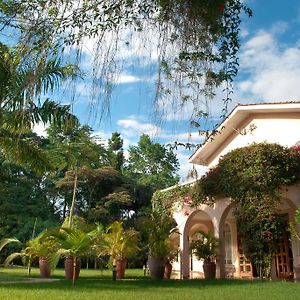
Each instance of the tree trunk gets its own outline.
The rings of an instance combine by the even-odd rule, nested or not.
[[[76,197],[77,184],[78,176],[78,171],[77,166],[74,171],[75,172],[74,177],[75,175],[74,179],[73,194],[72,198],[72,202],[70,210],[69,221],[69,228],[73,227],[72,226],[72,221],[74,213]]]
[[[77,257],[74,257],[73,260],[73,279],[72,277],[73,282],[73,286],[74,286],[76,277],[76,271],[77,261]]]

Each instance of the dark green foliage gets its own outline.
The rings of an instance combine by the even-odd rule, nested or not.
[[[148,135],[143,134],[140,138],[137,146],[131,146],[129,149],[129,159],[127,169],[133,178],[135,177],[137,183],[146,186],[151,186],[153,191],[171,186],[177,183],[179,179],[178,175],[175,175],[179,167],[178,161],[174,153],[170,150],[158,143],[153,143]]]
[[[32,234],[36,219],[37,219],[36,228],[36,232],[40,232],[46,227],[57,225],[59,217],[56,213],[56,207],[49,200],[47,190],[44,185],[44,179],[35,175],[31,172],[25,170],[2,159],[1,158],[0,175],[0,237],[16,237],[22,241],[30,239]]]
[[[264,144],[255,144],[251,146],[233,150],[222,158],[219,163],[219,168],[220,188],[223,193],[235,199],[246,196],[255,196],[258,194],[263,194],[277,198],[278,188],[284,185],[291,185],[300,179],[300,162],[299,155],[295,150],[286,148],[276,144]]]
[[[192,202],[192,206],[196,206],[203,203],[209,204],[213,203],[215,198],[223,192],[220,191],[219,180],[219,165],[215,168],[211,169],[199,180],[197,182],[190,190],[190,196],[193,201]]]
[[[121,137],[120,133],[116,132],[114,132],[108,142],[108,157],[110,165],[111,166],[115,169],[120,171],[124,166],[125,159],[124,155],[123,146],[123,140]]]

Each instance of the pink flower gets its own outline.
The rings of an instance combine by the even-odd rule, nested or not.
[[[190,204],[190,200],[189,196],[184,196],[183,199],[184,204]]]
[[[300,153],[300,145],[296,145],[292,147],[290,147]]]

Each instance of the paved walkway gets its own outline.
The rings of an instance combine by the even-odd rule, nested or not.
[[[9,281],[0,281],[0,284],[13,283],[39,283],[50,282],[59,281],[62,279],[52,278],[25,278],[25,279]]]

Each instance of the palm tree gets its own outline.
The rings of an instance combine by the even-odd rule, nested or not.
[[[100,255],[109,255],[112,263],[117,269],[117,279],[123,279],[125,270],[126,260],[132,257],[139,251],[138,242],[138,237],[139,233],[132,229],[125,230],[123,227],[123,223],[119,221],[115,221],[108,227],[106,232],[104,235],[104,242],[102,248],[99,252]]]
[[[5,261],[5,265],[9,264],[12,261],[17,258],[21,258],[27,263],[28,269],[28,275],[30,275],[31,267],[32,262],[37,259],[39,260],[41,275],[46,277],[50,276],[50,266],[46,263],[43,271],[42,266],[42,261],[45,262],[50,255],[56,251],[59,247],[57,240],[53,237],[47,235],[47,230],[40,234],[36,237],[31,239],[25,243],[23,249],[19,252],[15,252],[11,254],[7,257]],[[15,239],[6,239],[8,243],[14,242],[21,243],[21,242]],[[5,243],[5,240],[2,241]]]
[[[4,238],[6,239],[2,239],[0,242],[0,251],[7,245],[11,243],[21,243],[18,239],[14,238]]]
[[[105,149],[94,141],[91,135],[92,130],[88,125],[82,126],[78,124],[72,124],[69,126],[62,129],[55,126],[51,126],[48,131],[50,140],[53,144],[49,150],[52,155],[59,163],[59,168],[62,170],[67,171],[64,177],[57,182],[57,187],[72,187],[73,191],[72,195],[72,199],[69,216],[69,226],[71,229],[75,211],[76,195],[79,177],[84,168],[91,168],[96,167],[99,162],[100,157],[105,153]]]
[[[40,122],[61,124],[64,122],[75,122],[76,118],[69,113],[69,106],[60,105],[48,99],[43,102],[41,96],[58,88],[62,82],[69,78],[77,75],[77,69],[70,65],[63,65],[58,57],[47,57],[44,55],[35,53],[33,50],[29,56],[27,48],[22,47],[11,49],[0,42],[0,145],[1,149],[6,156],[13,159],[17,163],[22,164],[30,162],[33,168],[41,172],[50,166],[45,158],[45,153],[40,149],[36,140],[30,134],[34,125]]]

